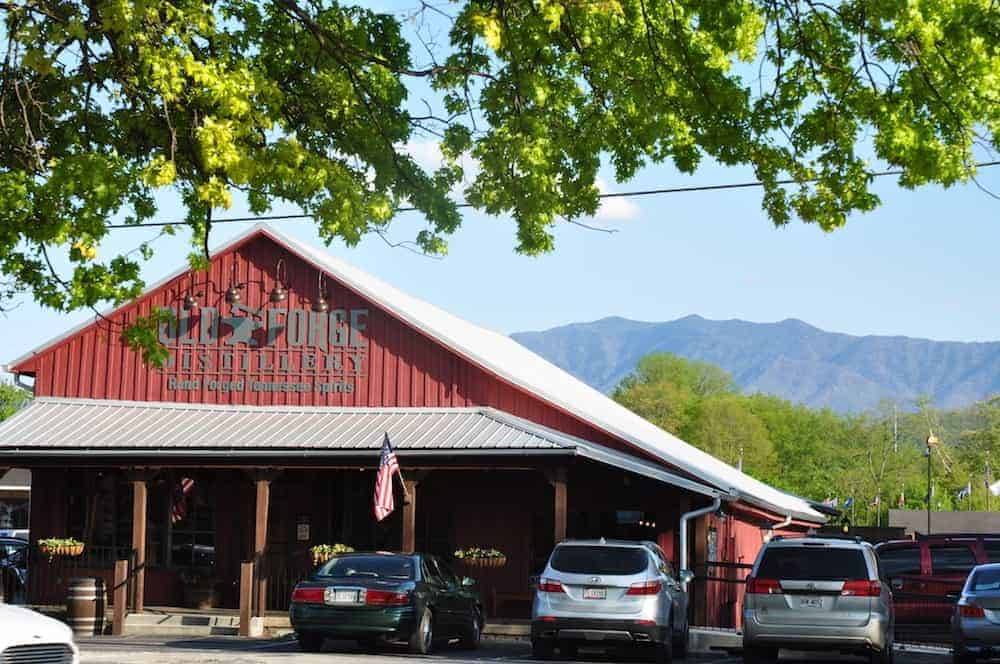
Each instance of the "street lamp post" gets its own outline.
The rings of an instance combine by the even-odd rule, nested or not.
[[[927,534],[931,535],[931,514],[932,484],[932,446],[938,443],[938,438],[931,432],[926,441],[926,449],[925,453],[927,460],[927,489],[926,500],[927,522]]]

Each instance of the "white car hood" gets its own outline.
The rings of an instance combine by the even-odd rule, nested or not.
[[[48,643],[62,643],[71,644],[73,640],[72,632],[68,626],[59,621],[28,609],[0,603],[0,652],[13,645],[18,645]]]

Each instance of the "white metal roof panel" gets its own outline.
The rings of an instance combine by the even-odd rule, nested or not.
[[[574,445],[562,440],[558,443],[528,422],[498,420],[496,411],[486,408],[417,409],[260,407],[78,399],[38,398],[0,425],[0,451],[17,449],[24,452],[45,448],[126,449],[205,448],[214,449],[282,449],[379,450],[386,432],[398,450],[483,449],[572,449]]]
[[[0,457],[16,462],[17,456],[56,452],[79,453],[83,451],[113,455],[126,452],[223,451],[234,454],[264,450],[356,451],[378,453],[385,432],[402,456],[408,452],[481,450],[487,454],[499,450],[554,451],[589,459],[704,495],[717,496],[720,491],[674,474],[653,463],[545,427],[492,408],[346,408],[234,406],[79,399],[44,397],[35,399],[0,424]],[[291,436],[262,435],[276,419],[290,424]]]

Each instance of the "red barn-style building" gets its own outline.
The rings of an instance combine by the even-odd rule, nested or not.
[[[676,563],[713,579],[743,577],[724,563],[751,563],[766,536],[776,530],[802,531],[825,521],[812,504],[765,485],[652,425],[505,336],[476,326],[398,290],[333,256],[260,225],[215,251],[207,272],[178,271],[134,301],[62,335],[8,365],[13,374],[33,378],[35,399],[0,426],[0,466],[32,470],[31,538],[74,536],[87,544],[83,557],[35,565],[30,591],[35,602],[62,601],[66,571],[45,573],[47,566],[72,565],[72,573],[110,576],[113,560],[129,557],[132,610],[194,603],[236,608],[239,602],[241,561],[255,561],[254,613],[286,608],[291,585],[310,570],[312,545],[341,542],[357,549],[422,550],[444,554],[470,546],[498,547],[507,557],[506,566],[465,572],[478,578],[489,611],[495,615],[524,615],[530,598],[529,578],[540,571],[554,543],[568,537],[621,537],[657,541]],[[372,517],[372,490],[383,435],[387,434],[398,452],[409,499],[397,485],[397,511],[380,524]],[[158,331],[170,357],[163,368],[152,368],[120,340],[124,325],[159,308],[174,314]],[[712,581],[693,584],[696,623],[732,626],[739,621],[739,584]]]

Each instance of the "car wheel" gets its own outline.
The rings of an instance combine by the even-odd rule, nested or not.
[[[893,664],[894,658],[892,644],[880,651],[873,651],[870,655],[870,664]]]
[[[657,643],[653,645],[653,655],[652,660],[657,664],[668,664],[673,661],[673,645],[672,640],[668,640],[661,643]]]
[[[466,629],[459,642],[460,647],[467,649],[474,649],[478,648],[481,637],[481,633],[483,622],[480,609],[476,609],[473,614],[471,623]]]
[[[531,643],[532,649],[532,657],[535,659],[544,660],[548,660],[552,658],[554,651],[554,644],[551,640],[533,639]]]
[[[305,652],[315,653],[321,651],[325,639],[324,635],[307,632],[298,632],[296,635],[301,650]]]
[[[976,657],[962,650],[955,648],[953,651],[953,664],[974,664]]]
[[[684,629],[680,635],[676,637],[673,646],[673,653],[675,657],[683,658],[687,656],[689,639],[690,635],[689,630],[689,625],[685,625]]]
[[[409,640],[409,649],[411,653],[425,655],[430,654],[433,650],[434,639],[433,622],[433,613],[428,609],[424,609],[420,614],[415,628]]]
[[[362,638],[357,641],[358,645],[362,650],[372,652],[377,650],[378,642],[376,638]]]
[[[778,648],[767,648],[756,646],[744,646],[743,658],[744,664],[772,664],[778,660]]]

